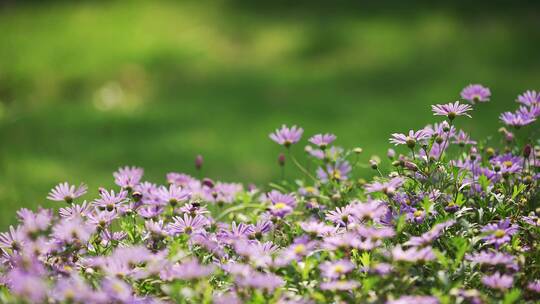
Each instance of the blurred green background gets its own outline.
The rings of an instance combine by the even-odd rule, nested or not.
[[[15,221],[14,212],[20,207],[55,206],[45,200],[48,190],[60,181],[85,182],[92,188],[112,185],[112,171],[122,165],[144,166],[147,179],[160,183],[169,171],[194,173],[193,158],[200,153],[205,157],[204,175],[228,181],[265,183],[281,175],[275,161],[280,148],[268,139],[268,133],[283,123],[302,125],[308,134],[326,131],[338,134],[338,145],[364,147],[366,161],[372,154],[385,154],[390,133],[421,127],[433,121],[429,105],[457,99],[461,88],[470,83],[483,83],[495,93],[492,102],[476,109],[472,119],[458,122],[476,137],[496,132],[498,112],[514,108],[515,96],[526,89],[540,89],[540,12],[538,2],[493,1],[475,4],[465,1],[437,4],[432,1],[393,1],[388,3],[352,1],[147,1],[101,1],[36,1],[32,2],[4,1],[0,6],[0,159],[0,229]]]

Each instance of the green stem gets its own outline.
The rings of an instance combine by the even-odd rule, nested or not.
[[[317,179],[308,172],[298,161],[291,152],[289,148],[288,151],[289,157],[293,162],[305,175],[309,177],[315,182],[317,182]]]
[[[261,208],[261,209],[265,206],[261,204],[246,204],[244,205],[240,205],[229,208],[222,212],[216,219],[217,220],[219,220],[230,213],[241,210],[249,208]]]

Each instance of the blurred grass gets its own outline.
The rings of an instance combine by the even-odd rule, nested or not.
[[[459,121],[476,137],[496,132],[498,112],[512,108],[515,95],[528,88],[539,88],[540,14],[536,3],[493,2],[475,7],[464,1],[437,5],[431,2],[379,4],[316,1],[286,2],[217,1],[204,4],[198,1],[60,2],[5,4],[0,10],[0,148],[0,203],[4,211],[0,216],[0,229],[14,222],[14,211],[20,207],[55,206],[44,199],[50,188],[60,181],[85,182],[92,188],[112,184],[111,172],[121,165],[143,166],[150,181],[163,181],[165,172],[180,171],[194,174],[193,159],[199,153],[206,157],[204,175],[226,180],[264,183],[280,175],[275,161],[280,149],[268,139],[267,134],[282,123],[299,124],[310,134],[323,131],[336,132],[340,145],[364,147],[366,161],[371,154],[385,154],[389,134],[423,126],[433,121],[428,105],[457,99],[461,87],[478,81],[492,88],[493,102],[476,109],[473,120]]]

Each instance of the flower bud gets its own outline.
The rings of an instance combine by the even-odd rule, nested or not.
[[[410,170],[415,172],[418,170],[418,166],[415,163],[408,161],[405,162],[405,167]]]
[[[284,154],[282,153],[280,153],[278,157],[278,163],[280,167],[281,165],[281,167],[285,166],[285,162],[286,158]]]
[[[493,157],[495,153],[495,152],[494,148],[490,147],[487,147],[485,151],[488,157]]]
[[[209,188],[213,188],[214,186],[214,182],[209,178],[204,178],[202,181],[202,183],[203,185],[208,187]]]
[[[523,156],[526,158],[528,158],[530,155],[532,151],[532,146],[529,144],[527,144],[523,149]]]
[[[135,191],[132,194],[132,198],[133,198],[135,202],[139,202],[142,198],[143,196],[141,192]]]
[[[387,157],[391,159],[393,159],[396,155],[396,154],[395,150],[394,150],[390,148],[391,149],[388,149],[387,153]]]
[[[197,155],[195,159],[195,167],[197,170],[201,170],[203,163],[203,159],[202,155]]]
[[[359,147],[357,147],[353,149],[353,152],[357,154],[361,154],[363,151],[363,149]]]

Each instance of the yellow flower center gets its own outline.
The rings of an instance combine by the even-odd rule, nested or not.
[[[305,245],[301,244],[300,244],[296,246],[295,245],[294,252],[295,254],[299,254],[304,253],[306,248],[305,249]]]
[[[497,238],[501,238],[505,236],[505,231],[501,229],[499,229],[494,232],[494,236]]]
[[[342,265],[335,265],[334,267],[334,271],[337,273],[342,273],[346,270],[345,269]]]
[[[275,209],[279,210],[283,209],[287,207],[287,204],[286,204],[282,202],[279,202],[275,204],[274,207]]]
[[[420,210],[418,210],[414,212],[414,216],[417,217],[418,217],[422,216],[423,212]]]
[[[313,193],[315,192],[315,188],[313,187],[306,187],[305,189],[307,193]]]
[[[503,163],[506,167],[507,168],[511,167],[513,164],[513,162],[511,161],[506,161]]]
[[[112,289],[118,293],[120,293],[124,291],[124,289],[122,285],[118,283],[114,283],[113,282]]]

